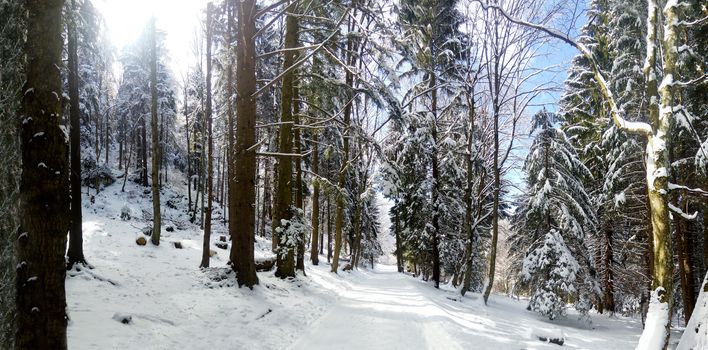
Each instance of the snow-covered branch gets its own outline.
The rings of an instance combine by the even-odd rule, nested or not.
[[[698,212],[697,211],[692,214],[688,214],[686,213],[682,210],[671,203],[669,201],[668,205],[669,209],[675,213],[679,214],[682,217],[686,220],[694,220],[697,216]]]
[[[494,10],[500,13],[509,21],[516,24],[539,30],[554,38],[558,39],[578,49],[589,62],[595,79],[599,86],[610,107],[612,117],[617,127],[628,132],[637,134],[648,135],[652,135],[652,129],[649,124],[642,122],[637,122],[627,121],[620,113],[613,95],[603,75],[599,70],[598,65],[591,52],[586,46],[564,33],[552,28],[522,20],[509,15],[506,11],[499,6],[494,4],[490,4],[485,1],[479,0],[472,0],[478,3],[485,10]]]
[[[668,189],[671,190],[684,190],[691,194],[695,195],[708,197],[708,191],[698,188],[692,188],[682,185],[675,184],[673,183],[669,183],[668,185]]]
[[[255,92],[252,96],[257,96],[263,91],[273,85],[289,72],[295,69],[311,58],[313,56],[320,50],[325,47],[326,44],[336,37],[339,32],[338,28],[343,22],[347,18],[350,8],[347,8],[344,13],[337,22],[335,28],[329,36],[315,47],[311,52],[304,57],[293,64],[278,75]]]

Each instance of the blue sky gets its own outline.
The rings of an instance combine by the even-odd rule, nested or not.
[[[534,105],[528,109],[528,116],[531,116],[544,107],[550,111],[557,111],[557,103],[562,94],[563,84],[565,80],[572,58],[578,54],[577,50],[569,45],[556,40],[549,43],[542,49],[547,53],[541,58],[536,60],[534,64],[534,68],[541,68],[555,66],[551,71],[545,72],[529,82],[528,86],[536,86],[542,83],[551,82],[557,86],[557,91],[545,93],[541,95],[534,100]],[[515,142],[516,145],[513,154],[515,162],[509,172],[508,179],[513,182],[517,188],[510,189],[509,195],[512,196],[519,194],[519,190],[523,190],[525,186],[521,169],[523,165],[523,161],[526,157],[532,138],[528,136],[530,128],[529,119],[524,119],[519,126]]]

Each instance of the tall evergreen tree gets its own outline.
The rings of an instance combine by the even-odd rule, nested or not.
[[[62,46],[62,0],[25,2],[28,17],[25,52],[26,58],[26,80],[23,89],[22,115],[20,124],[22,163],[22,170],[20,186],[20,226],[17,231],[17,260],[19,264],[16,269],[17,323],[16,349],[67,349],[67,330],[66,297],[64,285],[66,236],[69,229],[68,148],[64,131],[60,128],[61,102],[59,96],[62,90],[60,73]]]
[[[441,178],[439,143],[445,140],[442,130],[441,120],[444,108],[440,108],[439,95],[444,95],[444,91],[441,87],[448,80],[452,78],[450,73],[451,68],[459,57],[461,51],[459,26],[462,18],[456,8],[456,0],[447,1],[403,1],[400,8],[399,19],[404,31],[414,39],[407,56],[421,74],[427,89],[428,105],[423,115],[430,137],[427,152],[430,156],[429,163],[431,176],[430,183],[429,202],[432,208],[431,217],[431,227],[425,231],[429,237],[430,256],[432,261],[432,278],[437,288],[439,286],[441,265],[440,256],[440,246],[442,234],[440,225],[442,206],[440,202],[441,196]],[[418,86],[420,91],[427,90],[422,86]]]
[[[563,132],[555,126],[556,114],[543,110],[534,115],[532,131],[537,131],[524,166],[527,179],[528,192],[517,214],[517,230],[510,238],[514,248],[528,247],[526,252],[518,252],[519,259],[524,255],[522,276],[533,292],[528,308],[553,319],[563,314],[568,295],[576,299],[576,308],[585,313],[589,310],[591,304],[588,299],[595,283],[590,277],[590,261],[584,240],[596,223],[592,200],[583,187],[583,179],[591,176],[590,172],[580,160]]]

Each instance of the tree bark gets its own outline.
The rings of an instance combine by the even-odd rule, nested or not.
[[[188,102],[188,98],[187,87],[189,84],[189,79],[188,75],[185,82],[184,91],[184,104],[185,126],[186,141],[187,161],[187,168],[188,190],[188,213],[192,211],[192,180],[191,157],[190,139],[189,134],[190,128],[189,121]]]
[[[237,3],[238,15],[237,25],[236,70],[238,78],[236,86],[237,99],[236,108],[237,123],[236,144],[232,169],[234,170],[229,186],[229,202],[233,204],[233,210],[229,211],[234,224],[230,226],[233,241],[230,257],[237,277],[238,285],[251,288],[259,282],[256,273],[254,255],[255,231],[255,209],[256,151],[249,149],[256,144],[256,101],[254,95],[256,88],[256,68],[255,64],[256,50],[255,44],[256,22],[255,12],[258,11],[254,0],[242,0]]]
[[[331,202],[331,197],[329,194],[327,197],[327,259],[328,263],[331,263],[332,255],[332,228],[331,221],[332,223]]]
[[[286,237],[289,224],[283,225],[283,220],[289,221],[293,218],[292,208],[293,204],[292,187],[292,161],[290,157],[284,156],[278,158],[278,175],[274,224],[275,232],[279,237],[279,245],[277,253],[277,263],[276,276],[283,278],[295,276],[295,262],[294,251],[296,244],[295,237]],[[281,107],[281,123],[279,133],[279,153],[292,154],[293,142],[292,135],[293,105],[295,78],[294,70],[291,70],[284,75],[282,80]],[[297,2],[290,2],[286,23],[284,45],[285,50],[297,47],[298,18],[294,15]],[[284,51],[283,71],[287,70],[296,62],[296,52],[292,50]]]
[[[343,119],[343,124],[344,130],[342,134],[343,140],[342,159],[342,163],[338,173],[338,178],[336,200],[335,237],[334,247],[331,266],[331,272],[337,273],[339,264],[339,259],[342,247],[344,220],[344,208],[346,203],[345,196],[345,184],[347,169],[349,165],[349,157],[350,137],[349,132],[353,101],[350,101],[351,92],[347,91],[346,96],[346,104],[344,108]],[[355,59],[353,52],[354,44],[354,36],[347,36],[346,62],[349,67],[353,67]],[[345,84],[347,88],[353,87],[353,75],[348,68],[345,73]],[[348,20],[348,25],[351,32],[353,26],[351,16]],[[357,0],[353,0],[352,5],[353,7]]]
[[[394,217],[394,231],[395,237],[396,251],[397,271],[402,274],[404,271],[403,250],[402,239],[400,232],[400,225],[398,199],[393,207]]]
[[[474,93],[474,87],[468,89],[467,94],[467,101],[469,106],[468,117],[469,125],[466,161],[467,174],[466,178],[467,183],[465,191],[465,202],[466,208],[464,222],[464,228],[467,241],[465,256],[466,258],[462,281],[461,295],[464,296],[471,287],[471,281],[472,269],[475,255],[473,251],[475,242],[474,231],[472,227],[472,215],[473,211],[472,190],[474,166],[472,160],[474,148],[474,143],[475,121],[476,115]],[[477,195],[481,202],[482,194],[485,182],[485,174],[481,174]],[[480,214],[482,210],[480,205],[478,209]]]
[[[493,163],[493,173],[494,181],[493,196],[492,219],[492,237],[489,261],[489,269],[488,280],[483,295],[483,299],[486,306],[493,286],[495,274],[495,268],[498,239],[499,204],[500,188],[501,183],[500,179],[499,156],[499,126],[500,110],[499,91],[500,87],[498,67],[498,58],[494,66],[495,72],[494,77],[494,81],[489,83],[495,87],[495,91],[493,99],[493,132],[494,136]]]
[[[604,309],[613,314],[615,310],[614,287],[614,276],[612,264],[614,260],[612,237],[613,233],[612,227],[610,223],[605,223],[604,241],[605,245],[604,254],[604,266],[605,272],[604,277]]]
[[[71,268],[75,263],[86,264],[83,251],[82,224],[81,181],[81,156],[80,131],[79,86],[77,44],[77,31],[76,18],[77,12],[76,1],[72,0],[72,7],[68,31],[68,58],[69,72],[68,76],[69,84],[70,110],[70,167],[71,171],[70,175],[71,191],[71,226],[67,256],[68,260],[68,268]]]
[[[147,135],[146,131],[147,127],[146,119],[144,115],[140,115],[142,125],[141,132],[141,147],[142,163],[140,163],[141,167],[140,171],[141,177],[140,176],[142,186],[146,187],[150,184],[148,183],[147,158]]]
[[[691,233],[688,229],[686,220],[678,215],[675,215],[675,232],[678,243],[677,252],[678,250],[678,261],[681,290],[682,292],[684,319],[687,325],[695,307],[696,296],[694,282],[693,265],[691,261],[691,248],[693,244]],[[685,198],[681,198],[677,207],[687,212],[688,206]]]
[[[313,184],[312,207],[311,220],[312,227],[311,244],[310,255],[311,253],[311,261],[313,265],[319,265],[319,254],[318,250],[319,238],[319,217],[320,213],[319,206],[319,187],[320,187],[318,175],[319,175],[319,155],[318,134],[315,130],[312,135],[312,148],[313,156],[312,160]]]
[[[123,152],[124,144],[126,140],[126,129],[125,120],[124,116],[121,116],[119,123],[120,132],[119,139],[118,162],[118,170],[122,170],[123,168]]]
[[[270,207],[270,191],[271,185],[269,177],[269,169],[270,167],[268,159],[264,159],[264,181],[263,198],[261,214],[260,236],[265,238],[265,233],[267,213]]]
[[[324,234],[325,230],[323,226],[326,221],[325,217],[326,211],[324,210],[320,210],[319,223],[320,228],[319,229],[319,254],[324,254]]]
[[[671,321],[671,311],[674,272],[669,211],[667,199],[669,170],[671,166],[667,146],[670,142],[670,136],[672,113],[672,93],[670,84],[662,84],[661,90],[657,83],[656,67],[659,53],[658,48],[662,41],[665,53],[663,68],[664,77],[667,81],[673,79],[677,54],[675,50],[676,33],[674,25],[677,20],[674,5],[664,9],[664,20],[667,24],[663,31],[664,39],[660,40],[659,19],[659,7],[655,0],[650,0],[648,4],[647,41],[650,45],[648,49],[644,72],[646,79],[647,98],[650,102],[648,108],[651,131],[647,138],[645,158],[653,242],[653,264],[652,293],[655,297],[649,305],[651,315],[654,308],[654,317],[665,317],[665,340],[657,348],[665,349],[668,345]],[[658,329],[645,328],[640,341],[640,345]]]
[[[151,44],[150,75],[151,85],[151,111],[152,153],[152,170],[151,168],[152,183],[153,229],[151,240],[152,244],[156,245],[160,244],[161,223],[160,204],[160,191],[159,187],[160,167],[160,161],[161,155],[159,143],[158,117],[157,74],[157,52],[155,20],[151,21],[151,34],[150,38]]]
[[[434,72],[432,72],[430,81],[431,97],[431,113],[433,117],[432,121],[433,125],[432,138],[433,142],[432,161],[432,170],[433,186],[431,202],[434,209],[432,218],[433,232],[431,246],[432,244],[433,272],[433,279],[435,288],[439,288],[440,280],[440,263],[439,240],[439,230],[438,197],[439,193],[438,186],[440,176],[439,171],[437,155],[437,98],[436,77]]]
[[[67,242],[66,236],[70,226],[68,148],[64,132],[60,127],[62,84],[60,70],[62,63],[62,12],[63,0],[27,1],[24,5],[28,15],[25,50],[26,58],[26,79],[22,97],[22,122],[20,126],[22,161],[22,173],[20,177],[20,226],[17,232],[16,251],[17,256],[16,301],[17,318],[16,349],[67,349],[67,320],[64,282],[66,273],[64,256]]]
[[[213,3],[209,2],[207,5],[206,20],[206,111],[205,116],[207,123],[207,172],[206,176],[207,180],[207,186],[206,190],[207,196],[207,206],[205,216],[202,257],[200,267],[205,268],[209,267],[210,257],[210,239],[212,222],[213,186],[213,147],[212,124],[212,91],[211,87],[212,69],[212,23]]]
[[[302,219],[304,220],[305,215],[304,210],[303,185],[302,176],[302,157],[297,157],[295,160],[295,170],[296,174],[295,181],[296,190],[295,195],[295,207],[302,212]],[[302,231],[297,238],[296,265],[296,269],[304,272],[305,270],[304,264],[305,242],[305,231]],[[299,89],[296,83],[293,87],[293,120],[295,125],[300,125],[300,106],[298,101],[299,97]],[[300,127],[296,126],[294,130],[294,148],[296,154],[301,154],[301,136]]]
[[[109,127],[110,120],[114,119],[113,118],[111,114],[112,109],[108,108],[105,112],[104,127],[104,140],[105,154],[104,163],[108,168],[109,164],[109,158],[110,144],[109,142],[110,138],[109,133],[110,135],[111,130]]]

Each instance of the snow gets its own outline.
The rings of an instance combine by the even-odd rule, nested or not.
[[[128,181],[125,192],[121,192],[122,181],[118,181],[95,196],[95,204],[90,204],[85,190],[83,231],[85,256],[94,269],[77,268],[67,271],[68,337],[69,349],[84,349],[352,349],[464,349],[557,349],[558,345],[540,341],[538,335],[562,335],[566,347],[589,349],[630,349],[635,346],[641,332],[639,319],[590,314],[590,324],[571,309],[567,317],[552,322],[534,312],[526,311],[527,302],[493,294],[487,307],[479,294],[469,293],[464,297],[447,285],[438,291],[430,283],[396,272],[396,266],[379,265],[374,269],[332,274],[324,256],[319,266],[307,265],[307,275],[288,280],[276,278],[273,271],[258,273],[260,284],[253,289],[238,288],[233,274],[227,266],[228,251],[212,247],[217,253],[211,260],[212,269],[200,270],[202,231],[187,220],[185,189],[168,186],[162,192],[163,200],[183,198],[176,210],[163,205],[163,227],[174,226],[174,232],[162,231],[162,245],[137,246],[134,241],[151,216],[150,195],[137,185]],[[256,243],[256,256],[271,256],[270,242],[258,237]],[[220,208],[215,206],[214,242],[227,230],[219,219]],[[131,211],[131,219],[124,221],[119,217],[126,202]],[[170,242],[180,241],[184,249],[176,249]],[[169,184],[184,180],[169,178]]]
[[[646,350],[661,349],[663,348],[664,340],[667,336],[665,327],[668,322],[669,312],[669,307],[668,303],[659,301],[659,293],[663,292],[663,287],[659,287],[652,292],[646,320],[645,329],[635,350]]]
[[[694,310],[684,333],[677,347],[677,350],[689,350],[708,349],[708,273],[705,278]]]
[[[619,207],[624,204],[626,203],[626,196],[624,191],[621,191],[621,192],[615,195],[614,198],[614,203],[615,207]]]
[[[664,88],[669,87],[672,85],[673,85],[673,75],[671,74],[667,74],[663,77],[662,81],[659,86],[658,89],[661,90]]]

